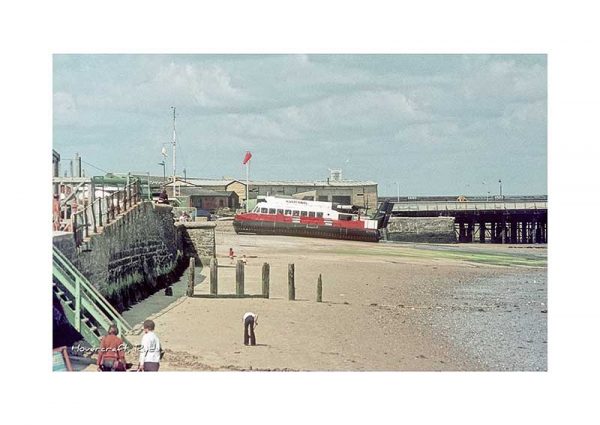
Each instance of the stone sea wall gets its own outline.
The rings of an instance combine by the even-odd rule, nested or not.
[[[409,217],[394,217],[390,219],[387,229],[387,239],[391,241],[412,242],[456,243],[456,238],[453,217],[422,217],[417,218]]]
[[[178,272],[178,267],[182,262],[182,252],[178,248],[179,243],[171,206],[157,205],[150,202],[142,202],[122,216],[103,228],[101,233],[91,236],[86,249],[72,250],[69,242],[61,240],[55,241],[56,245],[109,301],[118,309],[122,309],[144,297],[167,283],[170,277]]]
[[[189,258],[194,257],[196,260],[196,265],[201,265],[208,264],[211,258],[215,257],[216,248],[215,233],[216,224],[214,222],[200,221],[194,222],[185,222],[177,224],[177,228],[179,244],[179,248],[183,253],[184,257]]]
[[[189,263],[187,258],[196,257],[196,265],[202,265],[215,255],[215,224],[211,222],[199,222],[175,223],[171,206],[142,202],[122,216],[103,228],[101,233],[93,235],[86,245],[76,249],[72,233],[55,234],[53,243],[78,269],[117,309],[121,310],[171,283],[185,268]]]

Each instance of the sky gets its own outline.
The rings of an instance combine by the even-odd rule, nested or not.
[[[455,195],[498,195],[501,181],[504,195],[547,195],[547,55],[203,55],[66,55],[53,56],[53,147],[61,154],[63,171],[76,152],[82,157],[86,175],[102,175],[106,172],[146,172],[163,175],[161,148],[167,147],[167,175],[172,173],[171,147],[173,119],[172,106],[176,106],[178,176],[185,167],[188,177],[216,178],[227,177],[245,179],[244,152],[251,151],[250,180],[324,180],[332,169],[342,169],[344,179],[377,181],[380,196]]]

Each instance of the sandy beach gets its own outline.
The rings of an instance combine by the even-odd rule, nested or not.
[[[166,351],[160,370],[260,370],[283,371],[412,371],[547,370],[546,248],[538,246],[462,245],[436,245],[373,243],[273,236],[236,235],[226,223],[218,227],[219,293],[235,293],[235,267],[226,256],[231,246],[238,256],[246,254],[245,289],[246,294],[261,294],[261,267],[265,261],[271,265],[271,299],[234,299],[181,298],[152,317],[156,323],[156,330]],[[244,346],[242,316],[247,310],[259,314],[259,325],[256,329],[257,346]],[[295,263],[296,301],[287,300],[287,266]],[[196,294],[208,293],[207,267],[197,277]],[[323,277],[323,303],[315,302],[318,274]],[[134,335],[130,339],[136,343],[142,336]]]

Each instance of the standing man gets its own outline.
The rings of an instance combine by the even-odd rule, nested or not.
[[[144,320],[143,325],[144,335],[142,339],[140,353],[138,371],[144,371],[148,372],[153,371],[158,371],[160,362],[161,350],[159,339],[154,332],[155,324],[152,320]]]
[[[251,312],[247,312],[243,317],[244,329],[244,345],[248,345],[249,341],[251,346],[256,346],[256,341],[254,329],[258,324],[258,315]]]

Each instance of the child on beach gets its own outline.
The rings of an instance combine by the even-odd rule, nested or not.
[[[233,264],[234,258],[234,252],[232,248],[230,246],[229,251],[230,264]]]
[[[161,346],[158,338],[154,332],[155,324],[152,320],[144,320],[143,325],[144,335],[142,339],[140,353],[138,371],[150,372],[159,370],[161,355]]]

